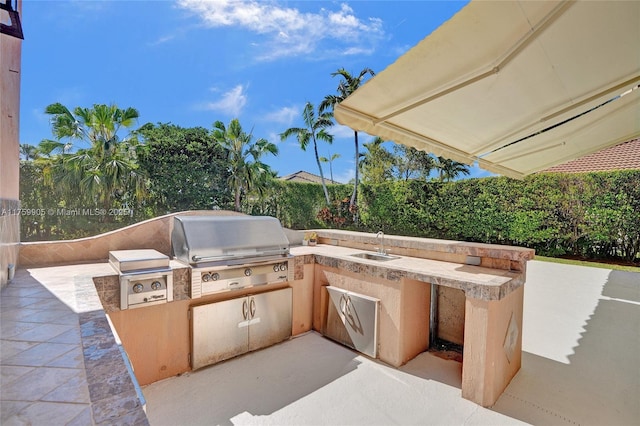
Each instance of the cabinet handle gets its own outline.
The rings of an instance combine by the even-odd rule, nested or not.
[[[346,295],[344,294],[342,294],[340,298],[339,306],[340,312],[342,315],[346,315],[347,299]],[[343,304],[344,302],[344,306]]]
[[[246,299],[243,303],[243,317],[246,321],[247,320],[248,314],[248,306],[247,301]]]
[[[351,303],[352,305],[351,299],[349,295],[347,295],[345,299],[346,300],[345,307],[345,316],[351,316]]]
[[[255,315],[256,309],[255,299],[253,298],[251,298],[250,305],[250,311],[251,317],[252,319]]]

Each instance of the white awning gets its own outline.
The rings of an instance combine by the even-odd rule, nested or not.
[[[484,169],[518,178],[640,136],[640,90],[630,90],[640,85],[640,1],[516,1],[504,2],[473,1],[421,42],[335,107],[335,117],[338,122],[354,129],[469,164],[475,161]]]

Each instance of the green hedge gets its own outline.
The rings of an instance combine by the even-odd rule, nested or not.
[[[464,180],[448,183],[391,182],[385,185],[363,186],[360,204],[362,225],[373,230],[381,229],[389,233],[406,235],[524,246],[534,248],[541,255],[554,255],[570,254],[593,258],[621,258],[627,260],[637,260],[640,253],[640,171],[621,171],[617,172],[582,174],[538,174],[519,181],[502,177]]]
[[[640,170],[583,174],[538,174],[519,180],[500,177],[464,180],[446,183],[431,181],[395,181],[382,184],[360,186],[359,221],[353,224],[346,205],[352,185],[330,185],[329,190],[335,205],[331,206],[331,218],[343,216],[345,223],[332,220],[321,221],[317,215],[325,206],[321,185],[279,182],[263,197],[260,206],[270,205],[270,209],[258,208],[255,202],[248,211],[253,214],[268,214],[278,217],[285,226],[296,229],[334,227],[375,232],[379,230],[392,234],[523,246],[533,248],[541,255],[555,256],[567,254],[593,258],[618,258],[640,262]]]
[[[250,214],[276,216],[287,227],[294,229],[333,227],[374,232],[380,230],[392,234],[514,245],[534,248],[538,254],[550,256],[569,254],[592,258],[616,258],[640,262],[640,170],[583,174],[538,174],[519,180],[500,177],[464,180],[453,182],[395,181],[377,185],[361,185],[358,216],[347,209],[353,185],[329,185],[328,189],[334,204],[326,209],[322,187],[316,184],[273,181],[265,192],[244,199],[244,211]],[[132,216],[105,217],[50,215],[22,217],[22,240],[63,239],[92,235],[152,217],[152,209],[137,205]],[[21,199],[23,209],[75,207],[58,201],[56,195],[43,187],[42,171],[32,164],[23,162],[21,166]]]
[[[115,199],[112,208],[104,210],[97,205],[88,205],[61,195],[56,184],[52,187],[45,184],[44,176],[48,172],[47,168],[32,161],[20,161],[20,193],[21,209],[20,213],[21,233],[21,241],[45,241],[81,238],[106,232],[144,220],[148,218],[149,212],[142,208],[132,209]]]

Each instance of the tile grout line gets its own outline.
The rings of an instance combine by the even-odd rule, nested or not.
[[[4,368],[20,368],[25,370],[21,374],[3,383],[3,391],[8,386],[18,386],[30,374],[40,371],[70,371],[70,376],[50,389],[46,390],[41,396],[25,399],[27,394],[14,398],[2,392],[0,401],[26,404],[9,418],[19,418],[42,404],[56,404],[60,406],[70,404],[84,408],[70,419],[63,420],[66,425],[86,415],[86,409],[92,410],[83,357],[80,362],[74,362],[77,366],[61,365],[49,365],[70,356],[76,350],[83,354],[81,341],[79,315],[66,307],[66,311],[52,301],[60,302],[56,297],[36,297],[48,290],[36,290],[19,295],[21,288],[17,287],[18,291],[9,292],[1,291],[2,311],[5,318],[12,317],[11,320],[1,321],[5,324],[10,321],[13,326],[19,329],[21,325],[28,328],[8,337],[0,337],[0,343],[9,342],[26,345],[21,351],[0,357],[0,366]],[[38,349],[45,351],[56,346],[69,349],[50,359],[43,358],[41,365],[28,365],[38,359]],[[66,396],[65,387],[72,386],[74,380],[81,389],[69,401],[55,399],[56,392],[62,391]],[[74,331],[77,337],[61,342],[53,341],[61,336]],[[41,336],[37,336],[37,328],[47,327]],[[34,334],[33,338],[25,340],[25,332]],[[21,356],[28,358],[25,364],[20,363]],[[75,316],[75,322],[67,319],[71,315]],[[25,303],[29,299],[35,299],[30,303]],[[29,361],[30,354],[34,361]],[[84,400],[77,400],[78,396]]]

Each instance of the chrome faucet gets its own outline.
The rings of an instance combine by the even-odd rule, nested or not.
[[[382,247],[378,248],[378,253],[385,255],[387,254],[384,248],[384,235],[383,231],[379,231],[376,235],[376,238],[379,238],[381,241],[381,246]]]

